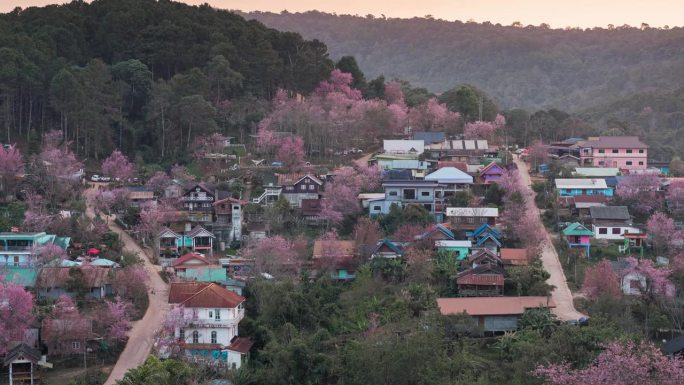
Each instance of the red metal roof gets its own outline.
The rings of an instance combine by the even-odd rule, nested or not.
[[[180,304],[186,307],[195,308],[235,308],[246,299],[245,298],[214,283],[192,282],[172,282],[169,292],[169,303],[176,304]]]
[[[254,343],[251,339],[243,337],[235,337],[231,344],[228,347],[229,350],[238,352],[242,354],[247,354],[250,350]]]
[[[442,315],[460,314],[464,312],[472,316],[505,315],[520,315],[527,309],[535,308],[540,306],[545,307],[552,308],[556,306],[551,298],[539,296],[533,297],[485,297],[463,298],[438,298],[437,303]]]
[[[528,264],[528,250],[523,248],[500,248],[500,254],[501,258],[504,262],[509,263],[515,265],[524,265]]]
[[[191,260],[197,260],[201,262],[205,265],[211,265],[211,263],[204,257],[196,253],[189,253],[180,257],[172,262],[172,266],[175,267],[186,264],[186,262],[187,262]]]

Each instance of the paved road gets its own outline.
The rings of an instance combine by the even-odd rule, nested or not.
[[[150,278],[148,284],[149,292],[149,307],[141,320],[134,322],[128,333],[128,342],[104,385],[114,385],[116,381],[122,379],[125,373],[130,369],[135,368],[144,363],[151,351],[155,338],[156,333],[161,326],[168,309],[168,286],[161,278],[158,273],[160,267],[152,264],[148,256],[128,234],[115,224],[112,217],[109,221],[109,229],[118,234],[124,245],[124,250],[137,253],[142,257]],[[94,213],[91,207],[88,207],[86,212],[89,217],[94,217]]]
[[[557,307],[552,311],[558,318],[564,321],[571,320],[576,320],[585,315],[576,310],[574,306],[572,293],[568,287],[565,275],[557,253],[548,232],[539,220],[539,231],[543,233],[545,237],[541,257],[544,268],[551,276],[546,282],[555,287],[552,293],[552,297]],[[520,175],[527,189],[527,200],[528,210],[533,210],[539,214],[539,210],[534,202],[534,196],[530,186],[532,184],[527,165],[526,163],[519,159],[514,160],[518,167]]]

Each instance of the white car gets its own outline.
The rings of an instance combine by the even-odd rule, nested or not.
[[[94,175],[92,175],[91,178],[92,181],[96,182],[100,181],[100,176],[96,174]]]

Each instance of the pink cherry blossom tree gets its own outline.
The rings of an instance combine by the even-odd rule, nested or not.
[[[424,104],[411,109],[409,113],[409,117],[410,125],[414,131],[424,130],[431,131],[441,131],[454,132],[460,119],[460,114],[449,110],[445,104],[440,104],[436,98],[431,98]]]
[[[390,105],[394,104],[399,105],[405,105],[404,94],[401,88],[401,84],[397,81],[392,81],[385,84],[385,98],[386,102]]]
[[[189,172],[185,166],[180,165],[176,164],[171,169],[171,177],[176,180],[183,184],[195,181],[196,177]]]
[[[304,141],[300,136],[294,135],[286,137],[280,142],[277,154],[278,160],[282,161],[285,167],[296,172],[304,163]]]
[[[133,177],[135,172],[135,165],[129,161],[127,157],[116,148],[109,157],[104,160],[101,167],[103,174],[110,177],[124,181]]]
[[[674,294],[674,287],[669,278],[672,269],[661,267],[656,267],[651,259],[637,259],[633,257],[625,258],[630,266],[625,270],[624,274],[635,273],[645,278],[645,286],[639,287],[642,297],[650,299],[660,296],[672,297]]]
[[[171,183],[171,179],[168,174],[162,171],[159,171],[154,174],[146,181],[145,186],[150,189],[154,191],[155,195],[159,197],[164,195],[164,191]]]
[[[296,274],[301,266],[301,261],[297,258],[297,254],[293,242],[281,236],[276,235],[252,242],[248,246],[243,255],[247,258],[254,258],[258,272],[265,272],[274,275]]]
[[[103,314],[99,315],[97,319],[105,333],[105,338],[109,340],[122,340],[127,337],[127,333],[130,328],[130,321],[133,308],[131,303],[117,296],[114,301],[105,300],[104,302],[105,306],[103,310]]]
[[[22,154],[15,146],[8,149],[0,146],[0,192],[7,194],[13,192],[17,176],[24,174],[24,160]]]
[[[586,297],[592,300],[597,299],[603,295],[616,299],[621,297],[621,290],[618,276],[613,270],[610,261],[606,260],[603,260],[595,266],[589,267],[585,270],[585,275],[582,290]]]
[[[497,127],[494,122],[480,121],[474,121],[476,122],[466,123],[464,129],[464,137],[467,139],[482,139],[486,140],[491,141],[496,133]]]
[[[320,96],[325,96],[332,93],[340,93],[352,100],[359,100],[363,97],[361,91],[352,88],[353,78],[351,74],[343,72],[338,69],[333,69],[328,80],[321,81],[314,92]]]
[[[681,214],[684,213],[684,180],[678,179],[673,181],[667,188],[666,201],[667,201],[669,210],[673,213]]]
[[[539,165],[547,162],[549,158],[548,155],[549,146],[544,144],[539,141],[534,141],[528,148],[528,158],[532,163],[535,168]]]
[[[147,297],[147,284],[149,281],[149,274],[143,265],[132,265],[115,271],[113,279],[113,287],[116,293],[138,307],[141,307]]]
[[[406,223],[399,226],[392,236],[393,240],[401,242],[413,242],[417,236],[423,234],[426,230],[425,228],[416,224]]]
[[[56,302],[52,311],[45,319],[42,325],[42,337],[48,342],[48,346],[58,345],[70,341],[88,338],[92,332],[92,321],[82,316],[70,296],[62,295]]]
[[[53,243],[48,243],[41,245],[34,245],[31,249],[32,254],[36,256],[38,265],[44,265],[49,264],[54,261],[60,261],[66,259],[67,255],[66,251],[59,246]]]
[[[150,242],[155,252],[155,256],[159,256],[159,234],[166,223],[167,223],[175,219],[175,208],[167,206],[162,202],[150,202],[143,205],[140,214],[140,220],[135,229],[144,237],[144,239]]]
[[[534,372],[535,375],[542,378],[550,385],[581,385],[594,384],[617,385],[676,385],[684,383],[684,363],[680,357],[671,358],[664,356],[660,350],[649,341],[643,341],[639,344],[629,341],[624,343],[616,342],[608,344],[591,365],[582,369],[572,369],[569,363],[553,364],[538,367]]]
[[[674,246],[674,242],[678,232],[673,219],[661,212],[655,212],[648,220],[646,224],[646,228],[653,246],[657,253],[668,253]]]
[[[10,283],[0,282],[0,356],[5,354],[11,346],[11,342],[22,342],[26,331],[33,321],[34,317],[32,313],[33,301],[33,295],[22,287],[18,285]]]
[[[642,214],[647,215],[655,209],[661,206],[661,201],[657,193],[660,184],[660,180],[657,176],[650,174],[638,174],[626,176],[620,179],[616,188],[616,194],[624,203],[632,208],[637,212]]]
[[[377,243],[382,237],[382,231],[377,221],[367,217],[361,217],[355,225],[353,234],[356,247],[361,257],[365,259],[370,257],[370,255]]]

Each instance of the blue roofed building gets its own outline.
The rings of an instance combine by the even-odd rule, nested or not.
[[[10,266],[19,267],[34,266],[36,263],[36,249],[42,246],[53,244],[57,245],[63,249],[67,250],[71,241],[69,237],[59,237],[53,234],[49,234],[42,232],[21,233],[17,232],[0,232],[0,266]]]

